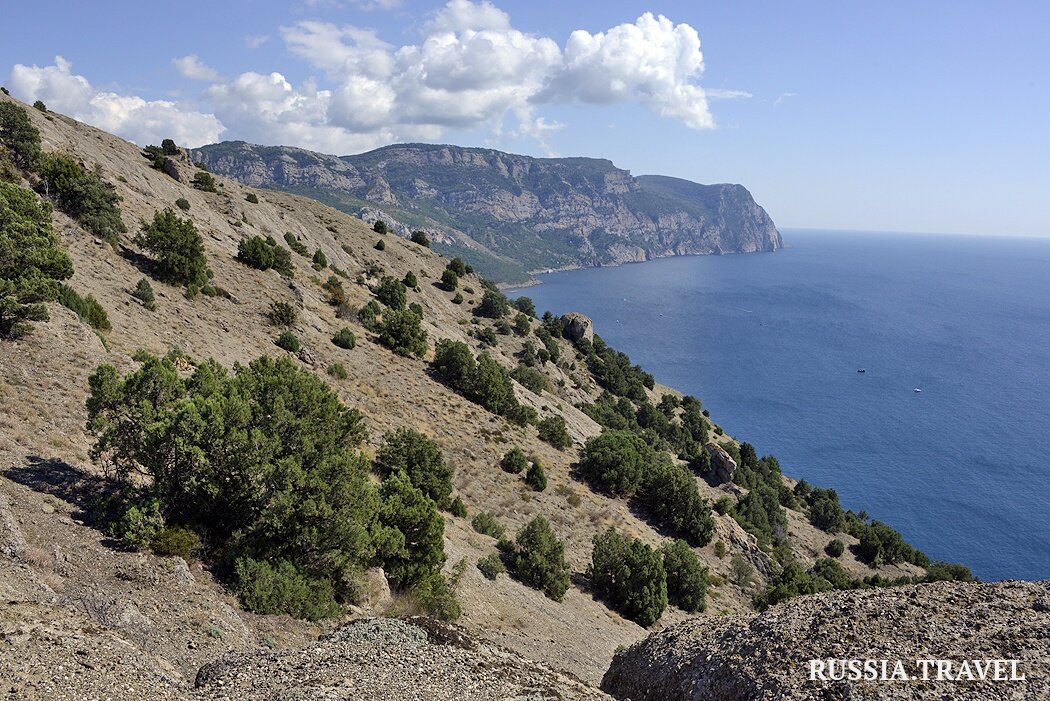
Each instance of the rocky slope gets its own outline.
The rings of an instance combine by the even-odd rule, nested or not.
[[[360,155],[336,157],[288,147],[267,147],[227,141],[192,151],[193,158],[206,164],[210,170],[254,187],[278,188],[311,196],[370,222],[380,217],[406,234],[412,229],[424,229],[444,250],[463,257],[488,276],[503,281],[521,281],[527,271],[561,267],[607,265],[679,255],[772,251],[783,246],[780,236],[770,218],[742,185],[704,185],[665,176],[635,177],[606,160],[583,158],[540,159],[487,149],[421,144],[393,145]]]
[[[826,593],[799,598],[755,616],[689,621],[669,628],[617,654],[601,686],[617,698],[635,701],[742,701],[754,699],[810,700],[815,699],[1050,699],[1050,582],[1006,582],[994,584],[964,584],[947,582],[882,590]],[[817,679],[810,680],[811,660],[852,660],[900,660],[908,677],[924,676],[920,660],[944,660],[952,663],[937,680],[938,666],[928,666],[928,679],[885,681],[832,679],[831,667],[817,667]],[[972,678],[978,667],[962,672],[962,661],[1018,660],[1016,676],[1007,663],[1001,669],[1000,680]],[[1023,681],[1008,678],[1024,675]]]
[[[256,191],[220,177],[218,192],[203,192],[188,185],[195,171],[187,158],[174,157],[163,172],[152,168],[137,146],[58,114],[27,110],[46,150],[68,152],[111,184],[121,199],[121,215],[130,230],[113,249],[59,211],[53,214],[54,229],[75,265],[70,287],[99,300],[113,328],[97,333],[63,305],[49,304],[50,319],[21,339],[0,341],[0,692],[14,698],[210,698],[232,688],[240,698],[334,698],[344,679],[411,677],[411,657],[393,654],[410,650],[435,684],[447,677],[448,686],[421,687],[415,698],[529,697],[550,688],[570,699],[577,693],[573,676],[596,686],[617,649],[637,642],[650,632],[607,608],[586,588],[593,536],[611,526],[655,546],[666,540],[631,503],[589,490],[574,469],[583,442],[601,428],[575,404],[594,401],[601,391],[571,343],[557,339],[563,361],[541,367],[550,388],[537,393],[515,383],[515,396],[545,417],[557,414],[565,418],[573,445],[562,451],[539,439],[536,427],[517,427],[448,389],[427,371],[435,340],[450,337],[512,369],[530,336],[494,333],[494,321],[471,316],[484,288],[475,274],[461,280],[462,304],[436,283],[448,261],[436,252],[389,235],[377,251],[377,235],[359,219],[286,191]],[[294,362],[325,380],[346,404],[361,411],[371,436],[363,451],[372,453],[386,431],[409,426],[433,438],[454,470],[453,483],[470,516],[444,516],[447,572],[460,571],[455,588],[473,650],[421,641],[410,629],[380,624],[380,647],[341,626],[355,619],[412,612],[413,601],[384,589],[380,574],[372,596],[338,620],[315,624],[245,612],[202,562],[129,551],[109,538],[90,515],[103,478],[89,455],[90,437],[85,433],[87,377],[103,362],[127,373],[139,348],[160,355],[177,346],[195,358],[213,358],[228,368],[262,355],[283,356],[265,313],[278,300],[299,310],[293,330],[303,345]],[[370,301],[380,276],[418,276],[419,288],[408,291],[408,301],[421,305],[428,335],[426,359],[396,357],[354,318],[339,317],[322,287],[330,272],[313,270],[310,258],[294,254],[294,279],[249,267],[235,259],[239,241],[252,234],[280,239],[291,231],[311,253],[319,249],[342,273],[348,305],[355,310]],[[145,272],[131,234],[147,219],[180,199],[203,238],[208,263],[227,296],[187,298],[181,288],[154,281],[157,308],[151,312],[130,295]],[[545,516],[564,543],[574,583],[559,603],[503,574],[490,582],[474,565],[495,551],[495,539],[472,530],[470,515],[490,512],[513,534],[536,515]],[[716,515],[712,543],[694,550],[712,575],[707,614],[695,618],[698,626],[717,628],[726,617],[744,613],[777,569],[769,553],[729,515]],[[833,537],[856,546],[851,535],[819,531],[799,510],[787,512],[788,545],[801,563],[812,565]],[[548,488],[536,493],[498,466],[501,457],[512,446],[539,457],[547,472]],[[913,565],[869,567],[848,550],[838,560],[851,577],[916,575]],[[696,480],[705,499],[738,498],[741,487]],[[347,351],[331,344],[333,333],[346,325],[358,335],[357,347]],[[670,607],[653,629],[685,621],[688,614]],[[337,674],[328,676],[309,662],[316,656],[330,660]],[[505,687],[493,686],[488,670],[508,670]],[[656,385],[647,397],[654,403],[672,389]],[[344,380],[325,372],[335,362],[346,367]],[[477,330],[492,331],[495,345],[482,345]],[[732,563],[746,563],[754,572],[742,579]],[[255,687],[272,677],[286,686]]]

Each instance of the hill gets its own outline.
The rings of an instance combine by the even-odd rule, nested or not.
[[[336,157],[289,147],[267,147],[238,142],[226,142],[194,149],[191,156],[214,172],[253,186],[280,189],[312,197],[370,222],[381,219],[406,236],[413,230],[424,230],[442,252],[463,257],[483,274],[501,282],[524,282],[528,272],[556,268],[607,265],[678,255],[773,251],[783,246],[772,220],[742,185],[705,185],[659,176],[634,177],[607,160],[587,158],[534,158],[487,149],[425,144],[398,144],[357,155]]]
[[[617,649],[676,622],[744,613],[803,593],[968,575],[924,559],[887,526],[841,510],[836,495],[784,477],[775,460],[730,437],[695,397],[682,397],[606,346],[580,314],[558,319],[505,299],[492,284],[426,246],[373,231],[362,220],[292,193],[251,188],[202,171],[173,143],[146,150],[57,113],[28,108],[4,96],[0,100],[0,322],[13,322],[0,343],[0,596],[2,611],[0,678],[23,698],[75,697],[80,682],[121,691],[163,684],[172,699],[192,688],[200,668],[230,653],[260,653],[267,662],[302,660],[295,651],[357,619],[423,612],[453,618],[493,656],[506,655],[516,669],[535,669],[525,658],[597,685]],[[652,579],[624,592],[594,562],[614,567],[627,556],[646,558]],[[522,537],[540,516],[564,549],[565,568],[526,560],[544,547],[543,539]],[[402,478],[389,447],[404,428],[417,432],[403,461],[427,466]],[[344,515],[368,525],[320,556],[312,549],[345,530]],[[428,591],[394,573],[413,566],[437,572]],[[295,572],[266,592],[264,586],[283,562]],[[605,561],[594,553],[598,535],[614,549]],[[411,516],[425,524],[407,537],[402,517]],[[687,583],[681,573],[695,556],[697,565]],[[637,605],[646,583],[657,596]]]

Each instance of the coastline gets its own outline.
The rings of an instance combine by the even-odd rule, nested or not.
[[[762,253],[773,253],[791,246],[784,244],[773,250],[739,251],[715,251],[708,253],[672,253],[668,255],[653,255],[641,260],[628,260],[606,263],[599,263],[591,265],[575,264],[527,271],[528,275],[532,276],[553,273],[596,268],[614,268],[632,264],[638,264],[668,259],[683,258],[717,257],[731,255],[744,255]],[[497,283],[497,288],[503,291],[536,287],[544,283],[535,277],[531,277],[528,281],[520,283]]]

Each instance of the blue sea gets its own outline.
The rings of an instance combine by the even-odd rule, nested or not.
[[[673,258],[643,263],[540,275],[542,285],[509,293],[531,296],[539,311],[579,311],[593,318],[598,334],[668,385],[699,397],[714,419],[736,438],[753,443],[760,454],[776,454],[785,473],[837,491],[844,506],[886,521],[933,558],[965,563],[983,580],[1050,578],[1050,239],[785,230],[786,249],[768,254]]]

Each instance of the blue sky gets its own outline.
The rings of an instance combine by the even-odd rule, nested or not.
[[[413,2],[409,0],[192,1],[170,4],[112,1],[23,3],[6,6],[4,40],[0,47],[0,80],[22,99],[44,99],[50,106],[141,143],[172,136],[191,146],[222,138],[297,145],[329,152],[352,153],[395,141],[415,140],[485,146],[529,154],[603,156],[636,174],[659,173],[705,182],[738,182],[747,186],[780,226],[1050,236],[1050,49],[1050,7],[1047,3],[635,2]]]

